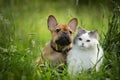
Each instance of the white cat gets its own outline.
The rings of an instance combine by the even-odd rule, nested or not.
[[[99,44],[98,39],[98,35],[97,31],[88,31],[81,28],[78,28],[78,32],[75,38],[73,43],[73,47],[71,51],[69,52],[67,57],[68,69],[68,73],[74,75],[75,75],[83,70],[87,70],[94,67],[96,68],[96,71],[98,71],[100,64],[101,66],[103,55],[103,50]]]

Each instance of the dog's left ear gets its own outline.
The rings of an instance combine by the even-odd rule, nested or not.
[[[74,33],[78,24],[78,22],[77,18],[74,18],[70,20],[68,24],[70,28],[71,28]]]
[[[47,22],[48,26],[49,31],[50,30],[53,30],[58,23],[57,22],[56,18],[52,15],[51,14],[48,18]]]

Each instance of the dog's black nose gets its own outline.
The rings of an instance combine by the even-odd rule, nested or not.
[[[63,34],[67,34],[67,32],[63,32]]]
[[[71,42],[71,40],[68,34],[66,33],[68,32],[63,32],[61,36],[60,35],[59,39],[56,40],[56,43],[62,46],[69,45]]]

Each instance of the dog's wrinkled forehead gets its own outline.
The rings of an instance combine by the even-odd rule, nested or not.
[[[62,31],[66,31],[70,30],[70,27],[68,25],[64,24],[61,24],[57,25],[57,28],[61,29]]]

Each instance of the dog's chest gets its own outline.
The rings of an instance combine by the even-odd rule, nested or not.
[[[64,63],[66,62],[66,54],[64,54],[56,52],[52,52],[51,54],[46,57],[51,61],[51,62],[55,64]]]
[[[66,62],[66,58],[67,54],[65,53],[57,52],[52,49],[50,45],[50,43],[48,44],[47,45],[44,49],[43,51],[44,53],[44,59],[49,61],[53,63],[51,64],[55,64],[64,63]]]

